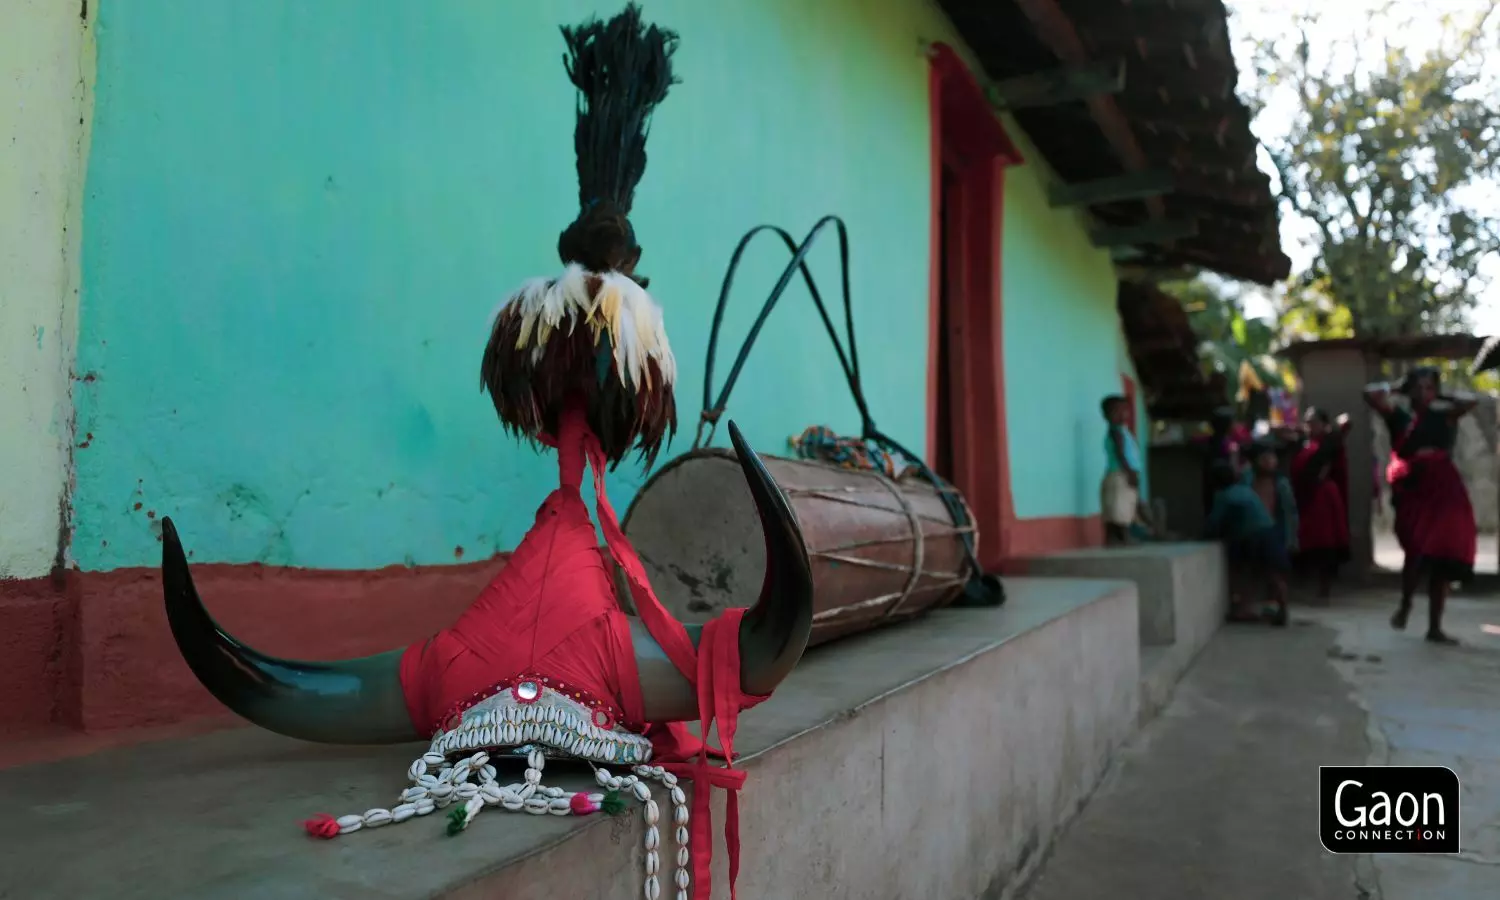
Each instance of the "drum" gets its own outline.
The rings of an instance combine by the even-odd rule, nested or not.
[[[935,487],[916,473],[893,480],[878,472],[841,468],[827,463],[762,456],[765,465],[786,494],[803,534],[812,567],[815,609],[812,644],[913,617],[953,602],[970,576],[963,541],[973,526],[956,527]],[[643,562],[652,586],[664,606],[685,623],[702,623],[729,607],[754,602],[764,574],[764,548],[755,507],[734,454],[724,449],[710,448],[689,452],[665,465],[638,491],[622,527]]]

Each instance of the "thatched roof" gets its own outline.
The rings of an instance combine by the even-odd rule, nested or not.
[[[1119,314],[1134,368],[1151,418],[1197,420],[1209,418],[1214,409],[1225,402],[1226,386],[1222,374],[1215,378],[1205,374],[1199,361],[1198,340],[1185,311],[1175,297],[1152,285],[1127,281],[1120,284],[1118,299]]]
[[[1094,243],[1111,248],[1118,259],[1165,267],[1194,266],[1267,285],[1286,276],[1291,263],[1280,248],[1277,206],[1266,177],[1256,166],[1257,142],[1249,128],[1250,114],[1234,92],[1238,74],[1230,50],[1224,4],[1215,0],[938,0],[995,84],[991,99],[1011,112],[1063,183],[1053,187],[1054,204],[1086,207],[1099,224]]]

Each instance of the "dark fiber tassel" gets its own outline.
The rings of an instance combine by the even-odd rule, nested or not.
[[[579,92],[575,133],[580,210],[587,210],[596,203],[611,202],[622,216],[630,214],[634,191],[647,166],[646,142],[651,114],[675,82],[670,61],[680,39],[674,31],[643,23],[640,7],[632,3],[607,23],[594,19],[579,26],[561,28],[566,47],[564,63],[568,76]]]
[[[642,252],[628,218],[637,186],[646,169],[646,143],[652,114],[675,82],[670,61],[679,41],[676,32],[643,22],[640,7],[633,3],[605,23],[595,18],[579,26],[562,28],[565,68],[578,93],[574,139],[579,187],[580,214],[559,236],[558,251],[562,262],[585,269],[587,294],[597,301],[606,273],[624,275],[644,287],[648,280],[635,272]],[[646,384],[630,384],[618,366],[608,332],[595,333],[581,308],[568,310],[568,320],[544,338],[539,333],[530,335],[527,346],[517,347],[523,319],[513,299],[496,320],[481,366],[481,381],[507,431],[534,444],[543,434],[556,434],[559,414],[571,403],[583,402],[591,429],[613,469],[634,450],[648,467],[654,464],[668,430],[675,434],[675,400],[656,360],[650,360]]]

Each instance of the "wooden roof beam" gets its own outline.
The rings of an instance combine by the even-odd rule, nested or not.
[[[1192,278],[1196,271],[1196,267],[1180,263],[1178,264],[1165,264],[1145,265],[1137,264],[1118,266],[1117,273],[1121,279],[1127,283],[1146,285],[1153,285],[1162,282]]]
[[[1163,87],[1168,91],[1207,97],[1216,104],[1230,101],[1235,95],[1237,73],[1231,60],[1221,60],[1218,56],[1202,53],[1201,48],[1197,55],[1198,68],[1194,71],[1185,71],[1176,63],[1163,63],[1159,65],[1147,58],[1130,61],[1133,83],[1142,85],[1144,89],[1160,91]]]
[[[1278,249],[1274,252],[1258,254],[1254,253],[1236,252],[1237,248],[1221,247],[1217,253],[1211,253],[1189,245],[1172,249],[1171,255],[1185,261],[1209,267],[1233,276],[1268,285],[1286,277],[1290,271],[1290,259]]]
[[[1117,60],[1051,69],[1011,78],[999,82],[990,89],[990,100],[999,110],[1010,111],[1053,106],[1087,99],[1094,96],[1119,94],[1125,87],[1125,61]]]
[[[1224,101],[1216,95],[1201,93],[1201,86],[1195,86],[1190,90],[1179,88],[1181,98],[1173,99],[1167,86],[1161,86],[1149,96],[1125,92],[1120,96],[1119,101],[1124,111],[1133,117],[1155,117],[1176,119],[1209,118],[1217,116],[1229,116],[1243,121],[1247,127],[1250,118],[1248,112],[1241,113],[1224,105]],[[1168,99],[1161,99],[1165,93]]]
[[[1244,161],[1226,163],[1223,157],[1205,160],[1201,154],[1195,154],[1191,148],[1183,147],[1176,152],[1170,164],[1174,171],[1180,175],[1184,172],[1222,180],[1230,184],[1237,185],[1244,183],[1242,176],[1248,177],[1251,184],[1259,184],[1258,179],[1263,179],[1269,184],[1268,178],[1257,168],[1255,156],[1250,153]],[[1268,192],[1267,197],[1268,203],[1271,198]],[[1234,159],[1238,160],[1238,155],[1234,155]]]
[[[1177,188],[1184,200],[1213,204],[1213,218],[1225,218],[1252,222],[1258,225],[1268,225],[1276,220],[1275,197],[1266,185],[1239,184],[1192,173],[1189,177],[1180,177]]]
[[[1129,117],[1135,126],[1156,132],[1178,132],[1190,135],[1213,137],[1217,143],[1222,140],[1235,122],[1229,115],[1207,116],[1175,116],[1142,115]]]
[[[1147,170],[1119,176],[1072,184],[1054,184],[1048,191],[1049,205],[1054,208],[1099,205],[1109,203],[1158,197],[1172,192],[1175,188],[1175,178],[1171,173],[1163,170]]]
[[[1173,11],[1180,12],[1204,10],[1210,6],[1212,0],[1119,0],[1127,10],[1148,12]]]
[[[1017,6],[1031,23],[1039,39],[1064,65],[1078,66],[1090,63],[1089,54],[1072,23],[1055,0],[1015,0]],[[1149,163],[1127,120],[1112,96],[1095,94],[1086,100],[1092,116],[1127,173],[1148,170]],[[1144,202],[1152,219],[1164,219],[1166,215],[1165,201],[1160,197],[1151,197]]]
[[[1090,235],[1091,243],[1098,248],[1112,250],[1164,243],[1194,237],[1199,233],[1197,220],[1170,220],[1164,219],[1137,225],[1096,228]]]
[[[1173,136],[1182,141],[1190,141],[1196,137],[1205,137],[1211,139],[1220,149],[1227,149],[1228,145],[1227,137],[1234,122],[1227,116],[1221,116],[1217,121],[1158,119],[1130,118],[1131,122],[1150,134]]]
[[[1145,17],[1119,16],[1090,16],[1084,20],[1084,30],[1090,42],[1096,47],[1103,48],[1130,45],[1140,50],[1159,49],[1174,49],[1180,46],[1192,46],[1198,51],[1214,55],[1224,54],[1229,48],[1226,28],[1212,16],[1196,17],[1164,11]],[[1148,26],[1150,30],[1142,30],[1142,25]]]

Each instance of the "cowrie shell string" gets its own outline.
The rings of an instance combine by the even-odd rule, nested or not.
[[[644,897],[648,900],[659,900],[661,893],[661,841],[659,828],[664,824],[675,829],[674,835],[677,847],[676,864],[672,884],[676,886],[675,900],[689,900],[690,870],[690,835],[688,825],[690,816],[685,794],[676,776],[660,767],[642,766],[633,768],[634,774],[621,777],[615,776],[602,767],[594,769],[598,785],[613,791],[628,791],[643,804],[645,865]],[[656,781],[666,789],[672,805],[671,823],[661,823],[658,805],[654,799],[647,781]]]
[[[487,807],[498,806],[506,811],[559,816],[586,814],[598,811],[606,795],[596,792],[571,792],[541,783],[546,757],[540,749],[529,750],[523,781],[501,787],[487,751],[480,751],[451,764],[444,756],[430,751],[414,762],[407,772],[412,785],[401,793],[395,806],[337,817],[340,835],[401,822],[461,803],[462,828]],[[602,767],[594,767],[598,787],[632,797],[640,803],[646,828],[643,840],[646,900],[658,900],[661,896],[661,826],[673,827],[677,850],[671,885],[676,886],[675,900],[689,900],[690,872],[690,815],[686,796],[675,775],[659,767],[636,766],[631,775],[617,776]],[[665,790],[673,810],[670,822],[662,823],[659,808],[648,782],[658,782]]]
[[[640,804],[645,825],[644,842],[645,900],[660,900],[666,876],[662,864],[661,827],[673,828],[677,851],[668,891],[675,889],[675,900],[689,900],[691,854],[687,798],[675,775],[648,763],[652,747],[646,738],[619,727],[606,710],[592,707],[587,697],[565,693],[562,686],[540,679],[526,679],[479,701],[462,712],[407,769],[408,783],[393,806],[337,817],[338,836],[400,822],[449,808],[449,833],[464,830],[486,807],[535,815],[587,815],[601,811],[610,791]],[[593,767],[599,792],[569,791],[542,783],[548,757],[581,759]],[[523,781],[502,786],[490,752],[526,757]],[[659,784],[671,806],[671,819],[665,823],[650,784]],[[617,775],[598,763],[625,762],[633,774]]]

